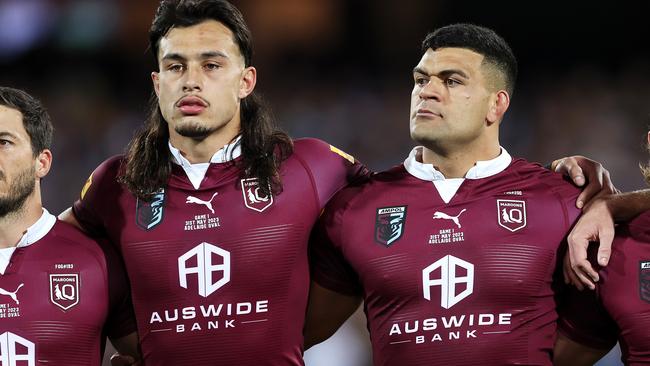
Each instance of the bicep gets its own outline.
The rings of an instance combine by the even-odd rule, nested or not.
[[[310,291],[304,331],[305,345],[305,349],[324,341],[334,334],[343,323],[354,313],[361,303],[361,297],[357,296],[345,295],[325,288],[312,281]]]

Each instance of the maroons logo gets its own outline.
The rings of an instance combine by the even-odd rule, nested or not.
[[[497,210],[498,224],[502,227],[512,232],[515,232],[525,227],[527,223],[526,216],[526,205],[525,201],[519,200],[497,199]]]
[[[375,241],[383,245],[387,246],[391,245],[402,237],[404,231],[404,227],[406,216],[406,210],[407,206],[398,206],[396,207],[392,207],[378,208],[376,212],[375,235]]]
[[[66,311],[79,303],[79,274],[49,274],[50,292],[50,301],[55,305],[65,311]]]
[[[249,178],[247,179],[242,179],[241,182],[242,192],[245,206],[250,209],[258,212],[262,212],[264,211],[273,204],[273,194],[264,194],[261,189],[260,184],[257,178]]]
[[[150,202],[147,202],[137,199],[136,206],[136,223],[141,228],[148,231],[154,228],[162,222],[163,218],[165,199],[165,194],[164,189],[155,194]]]
[[[646,302],[650,302],[650,261],[641,261],[640,263],[639,286],[640,284],[640,298]]]

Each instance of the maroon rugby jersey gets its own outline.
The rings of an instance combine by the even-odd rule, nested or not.
[[[240,180],[240,171],[231,163],[211,163],[199,189],[195,189],[180,166],[175,165],[168,186],[149,204],[139,201],[115,180],[121,159],[115,157],[103,163],[92,175],[83,198],[74,205],[75,216],[88,231],[107,234],[123,255],[131,284],[143,355],[147,365],[302,365],[302,335],[309,283],[307,243],[311,229],[328,199],[350,180],[367,174],[366,169],[344,153],[318,139],[295,140],[295,151],[281,166],[283,192],[267,197],[260,193],[257,179]]]
[[[46,212],[39,221],[42,237],[26,246],[16,248],[4,273],[0,275],[0,357],[1,366],[66,365],[89,366],[101,364],[106,336],[118,338],[134,332],[136,328],[130,304],[128,285],[117,256],[88,238],[76,228],[66,223],[56,221],[55,217]]]
[[[557,175],[535,164],[517,158],[497,174],[478,179],[465,179],[451,200],[445,203],[431,181],[412,176],[403,165],[375,176],[367,184],[348,187],[332,199],[317,227],[312,254],[314,280],[323,286],[340,293],[363,296],[373,350],[374,365],[550,365],[557,320],[553,287],[558,249],[579,213],[575,206],[578,190]]]
[[[618,339],[621,345],[622,361],[627,365],[650,364],[650,212],[646,212],[628,223],[617,227],[616,236],[613,245],[611,258],[607,266],[599,270],[600,279],[596,286],[596,291],[579,291],[572,289],[566,303],[560,309],[560,331],[575,341],[594,348],[612,348]],[[594,256],[589,257],[596,263]],[[595,250],[589,254],[596,254]]]

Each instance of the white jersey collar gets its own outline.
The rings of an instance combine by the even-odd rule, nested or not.
[[[425,164],[420,162],[423,146],[418,146],[413,149],[404,163],[405,169],[412,175],[419,179],[429,181],[434,181],[447,180],[447,178],[431,164]],[[485,161],[477,161],[475,165],[469,169],[465,176],[466,179],[480,179],[495,175],[503,171],[510,165],[512,158],[505,149],[501,147],[501,152],[499,156],[493,159]]]
[[[460,187],[465,179],[479,179],[488,177],[500,173],[510,165],[512,158],[502,146],[500,155],[494,159],[483,161],[477,161],[475,165],[469,169],[464,178],[447,178],[431,164],[424,164],[417,159],[421,159],[423,146],[418,146],[413,149],[404,163],[405,169],[412,175],[419,179],[432,182],[437,190],[441,198],[445,203],[449,203]]]
[[[241,134],[230,144],[226,145],[215,153],[211,158],[209,163],[199,163],[193,164],[182,155],[179,149],[175,148],[169,140],[168,145],[173,158],[174,163],[181,166],[195,189],[199,189],[201,183],[204,178],[210,163],[224,163],[235,159],[241,156],[241,144],[237,144],[241,139]]]
[[[10,248],[0,249],[0,274],[4,274],[12,255],[16,248],[26,247],[31,245],[45,236],[52,228],[56,222],[56,217],[48,212],[44,207],[41,217],[32,225],[28,228],[16,246]]]

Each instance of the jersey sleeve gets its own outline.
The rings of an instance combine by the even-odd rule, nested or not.
[[[124,265],[120,257],[110,245],[105,241],[101,239],[100,244],[103,250],[106,259],[109,297],[109,310],[107,320],[104,327],[105,335],[112,339],[120,338],[136,331],[136,325],[135,316],[132,303],[129,283]]]
[[[361,295],[362,289],[358,276],[352,267],[345,258],[343,252],[342,224],[345,211],[345,203],[350,196],[351,189],[344,189],[332,199],[332,201],[328,204],[312,232],[309,249],[309,257],[312,280],[330,290],[347,295]]]
[[[111,211],[110,208],[116,202],[109,202],[116,197],[111,190],[115,190],[119,185],[117,182],[117,172],[119,168],[120,160],[118,156],[105,161],[92,172],[82,189],[79,199],[73,204],[72,209],[74,215],[76,219],[85,231],[92,236],[96,237],[105,235],[105,215]]]
[[[358,161],[352,156],[333,146],[323,141],[316,139],[311,138],[307,139],[300,139],[295,141],[294,153],[297,157],[307,169],[311,177],[320,208],[322,209],[329,200],[335,193],[348,184],[362,181],[366,179],[370,176],[370,172],[365,165]]]
[[[617,340],[618,329],[615,323],[604,308],[599,300],[597,291],[584,290],[579,292],[575,287],[569,286],[566,291],[558,309],[559,320],[558,321],[558,330],[564,335],[576,342],[588,347],[599,349],[610,349],[616,344]]]

